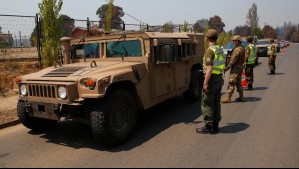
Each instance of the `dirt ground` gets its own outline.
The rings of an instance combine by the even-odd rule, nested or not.
[[[14,79],[19,76],[25,75],[31,73],[39,71],[40,69],[38,66],[37,62],[18,62],[11,60],[10,61],[2,62],[0,62],[0,97],[6,97],[17,94],[14,90],[13,92],[14,84]]]

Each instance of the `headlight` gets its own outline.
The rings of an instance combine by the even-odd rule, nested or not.
[[[21,84],[20,87],[20,91],[21,95],[26,96],[27,94],[27,86],[25,84]]]
[[[67,91],[65,86],[59,86],[58,89],[58,95],[61,99],[65,100],[63,99],[67,99]]]

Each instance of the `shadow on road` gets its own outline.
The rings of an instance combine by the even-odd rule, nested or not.
[[[269,89],[267,88],[269,87],[254,87],[254,91],[265,90]]]
[[[245,130],[249,127],[251,126],[245,123],[228,123],[227,126],[225,126],[220,128],[220,132],[218,133],[228,134],[240,132]]]
[[[267,73],[267,75],[272,76],[276,76],[285,75],[285,73],[277,73],[273,74]]]
[[[193,122],[202,114],[200,108],[200,102],[192,103],[187,103],[180,97],[176,97],[154,107],[146,111],[141,111],[138,118],[138,122],[135,133],[127,143],[119,147],[115,148],[110,148],[103,145],[95,141],[91,133],[89,126],[75,121],[71,121],[61,122],[53,129],[43,133],[33,132],[35,131],[29,131],[29,134],[36,135],[42,138],[47,140],[47,142],[70,147],[76,149],[85,148],[89,148],[104,151],[114,152],[127,151],[139,146],[143,144],[165,130],[176,124],[183,123],[189,125],[195,125],[200,122]]]
[[[245,102],[257,102],[262,100],[262,98],[254,97],[244,97]]]

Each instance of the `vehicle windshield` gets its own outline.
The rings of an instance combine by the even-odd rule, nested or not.
[[[266,45],[270,44],[269,41],[258,41],[257,44],[260,45]]]
[[[92,58],[99,58],[99,43],[93,43],[89,44],[80,44],[71,46],[73,47],[72,57],[75,59]]]
[[[133,40],[131,41],[124,41],[112,42],[108,42],[106,43],[107,49],[106,54],[107,52],[107,58],[116,57],[125,57],[127,56],[140,57],[142,56],[142,52],[141,43],[139,40]]]
[[[233,42],[234,41],[230,41],[224,48],[225,49],[231,49],[235,48],[235,46]],[[242,45],[245,49],[247,45],[247,41],[242,41]]]

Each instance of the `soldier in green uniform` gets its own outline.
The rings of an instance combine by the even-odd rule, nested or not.
[[[269,64],[270,74],[275,74],[275,71],[276,67],[275,63],[277,52],[276,46],[274,44],[274,39],[272,38],[270,38],[270,47],[269,45],[268,50]]]
[[[233,41],[235,45],[236,46],[232,52],[230,61],[228,65],[225,69],[225,71],[231,70],[229,77],[228,90],[226,95],[221,101],[221,103],[231,103],[231,98],[234,92],[236,86],[239,93],[239,98],[236,99],[236,101],[240,102],[244,102],[243,90],[241,82],[242,73],[244,68],[245,58],[245,50],[243,46],[241,45],[242,41],[242,40],[241,36],[237,35],[233,37]]]
[[[247,42],[248,44],[246,48],[245,57],[246,64],[245,67],[245,72],[247,84],[247,89],[249,90],[253,90],[254,73],[253,75],[254,66],[256,58],[256,47],[253,43],[253,38],[252,36],[248,36],[247,38]]]
[[[222,86],[223,84],[223,77],[222,77],[225,66],[226,59],[225,59],[222,48],[216,44],[218,37],[217,31],[213,29],[209,29],[207,33],[207,39],[209,46],[205,53],[204,62],[205,77],[204,81],[203,90],[203,94],[201,106],[202,112],[204,117],[205,125],[204,127],[196,129],[196,132],[205,134],[208,133],[214,134],[219,132],[219,123],[221,119],[221,105],[220,103]]]

